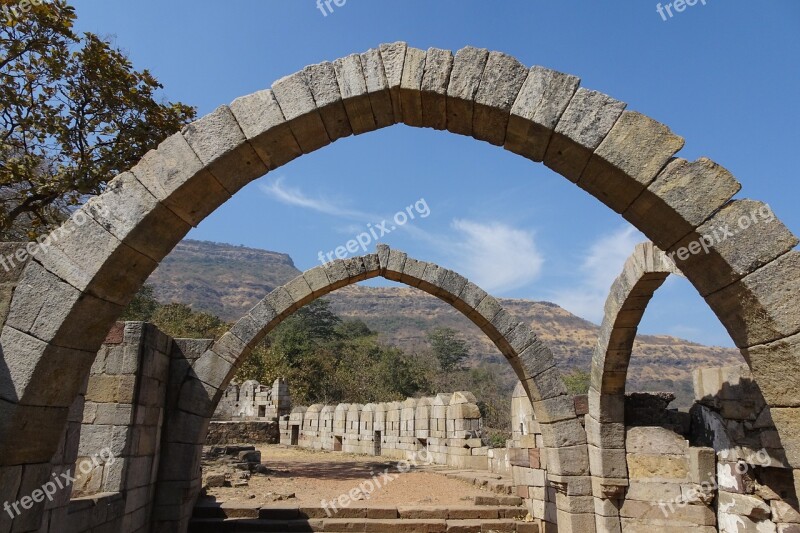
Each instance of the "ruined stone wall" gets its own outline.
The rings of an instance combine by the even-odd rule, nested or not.
[[[370,455],[381,455],[398,459],[410,459],[462,468],[487,470],[488,466],[488,449],[481,441],[481,419],[474,395],[468,392],[457,392],[450,394],[440,394],[435,397],[417,399],[409,398],[404,401],[372,404],[340,404],[336,406],[313,405],[309,407],[296,407],[291,414],[280,418],[281,443],[309,448]]]
[[[228,386],[216,408],[213,418],[215,420],[248,420],[265,419],[276,420],[280,417],[289,414],[291,409],[291,399],[288,384],[285,378],[277,378],[270,387],[261,384],[255,380],[248,380],[241,384],[232,383]]]
[[[694,374],[695,404],[692,409],[693,427],[696,439],[714,450],[716,454],[717,515],[720,531],[731,532],[745,531],[800,532],[800,517],[791,469],[787,461],[784,446],[779,437],[759,387],[753,380],[750,370],[746,365],[696,370]]]

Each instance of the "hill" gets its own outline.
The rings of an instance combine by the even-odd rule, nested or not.
[[[161,303],[176,302],[188,303],[193,309],[211,312],[232,323],[267,293],[300,273],[288,255],[233,245],[188,240],[180,243],[149,279]],[[334,310],[342,317],[362,319],[371,328],[380,332],[386,341],[408,350],[416,350],[424,345],[426,331],[436,326],[452,327],[462,333],[472,347],[474,366],[483,361],[501,363],[503,356],[480,330],[451,306],[419,290],[406,287],[368,287],[356,285],[343,288],[330,295]],[[739,364],[742,360],[738,350],[705,346],[665,335],[639,335],[635,344],[629,378],[629,390],[670,390],[679,396],[674,405],[684,407],[690,405],[692,394],[691,372],[693,368]],[[551,346],[560,365],[565,369],[580,368],[588,371],[599,327],[570,313],[553,303],[514,299],[501,299],[502,304],[512,313],[531,325],[538,335]]]

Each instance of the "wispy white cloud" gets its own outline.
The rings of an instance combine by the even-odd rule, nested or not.
[[[544,260],[536,245],[534,233],[496,222],[483,223],[455,218],[450,226],[456,231],[461,241],[452,248],[457,255],[458,270],[489,292],[499,293],[524,287],[535,280],[541,272]]]
[[[632,253],[636,244],[645,240],[644,236],[631,226],[626,226],[600,238],[590,245],[585,254],[585,259],[578,269],[578,274],[582,281],[570,287],[551,291],[549,298],[562,307],[577,315],[597,323],[602,322],[605,302],[612,284],[621,271],[626,260]]]
[[[284,176],[279,176],[272,180],[259,184],[260,190],[269,197],[287,205],[295,206],[338,217],[360,220],[374,220],[375,216],[369,214],[361,211],[351,209],[338,205],[327,199],[311,197],[298,188],[293,187],[286,185]]]

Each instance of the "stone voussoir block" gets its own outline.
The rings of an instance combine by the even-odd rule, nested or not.
[[[624,110],[626,104],[602,93],[582,88],[578,88],[560,118],[548,145],[544,158],[544,164],[570,181],[577,182],[592,154],[609,132]]]
[[[302,155],[302,151],[295,138],[290,127],[272,90],[268,89],[238,98],[231,103],[229,107],[247,140],[269,170],[277,168]],[[335,93],[338,97],[338,86]]]
[[[361,61],[361,56],[357,54],[352,54],[334,61],[334,67],[338,84],[353,133],[357,135],[363,133],[374,130],[377,128],[371,105]]]
[[[671,132],[668,127],[640,113],[626,110],[621,115],[608,134],[597,148],[584,169],[578,182],[579,186],[619,213],[623,213],[654,179],[669,161],[684,146],[684,139]]]
[[[284,285],[284,287],[291,297],[296,307],[300,307],[308,303],[314,299],[313,290],[302,274]]]
[[[422,127],[423,123],[421,89],[425,67],[426,51],[408,46],[405,56],[400,87],[400,104],[402,115],[402,122],[410,126]]]
[[[303,71],[280,79],[273,84],[272,91],[284,115],[288,122],[289,126],[303,153],[309,153],[327,145],[331,142],[309,86]]]
[[[158,201],[155,196],[142,185],[130,171],[117,176],[107,184],[106,190],[100,195],[92,198],[85,204],[85,212],[103,228],[125,244],[155,261],[160,261],[191,229],[190,225]]]
[[[498,146],[503,146],[506,136],[510,112],[519,92],[529,73],[528,69],[514,58],[505,54],[493,51],[489,53],[486,65],[475,98],[473,116],[473,137]]]
[[[405,58],[408,47],[405,42],[397,42],[393,43],[381,44],[379,48],[380,55],[386,77],[391,99],[394,119],[395,122],[400,122],[402,115],[400,99],[400,89],[402,78]]]
[[[463,135],[472,136],[473,132],[474,101],[478,91],[480,83],[489,55],[489,50],[469,46],[459,50],[455,53],[453,65],[447,89],[447,129],[452,132]]]
[[[660,248],[666,250],[706,221],[740,191],[741,185],[728,170],[707,158],[701,158],[693,163],[680,158],[671,161],[623,214],[624,218],[639,228]]]
[[[189,145],[180,131],[167,138],[154,150],[147,153],[131,171],[142,184],[165,206],[190,225],[195,226],[220,205],[230,198],[230,194],[214,176],[206,170],[197,155]]]
[[[205,167],[222,185],[232,195],[251,181],[267,173],[268,167],[248,142],[236,118],[228,106],[223,105],[207,115],[182,128],[182,134]]]
[[[511,109],[504,147],[508,150],[538,162],[543,160],[554,129],[577,89],[580,82],[579,78],[535,65],[530,70]]]
[[[429,48],[426,53],[425,66],[421,86],[422,122],[423,126],[441,130],[447,129],[447,113],[446,106],[448,85],[453,66],[454,57],[452,51],[435,48]]]
[[[329,137],[332,141],[352,135],[353,131],[343,101],[334,64],[329,61],[305,67],[303,72]]]
[[[381,128],[388,126],[396,122],[389,88],[389,84],[379,49],[370,49],[361,54],[361,62],[363,70],[368,94],[375,121],[376,127]]]
[[[737,281],[767,264],[797,246],[799,241],[774,214],[766,203],[744,199],[731,202],[714,214],[711,218],[669,249],[667,255],[695,286],[700,294],[705,297]]]

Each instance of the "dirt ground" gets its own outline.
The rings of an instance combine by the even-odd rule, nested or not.
[[[271,471],[265,475],[252,475],[247,487],[231,487],[209,488],[206,493],[220,502],[241,502],[268,504],[274,501],[274,494],[288,495],[293,493],[295,497],[277,503],[306,506],[320,506],[322,501],[334,500],[369,480],[380,486],[369,492],[369,497],[355,502],[360,506],[393,506],[414,504],[427,505],[464,505],[476,495],[486,495],[487,492],[463,481],[448,478],[441,474],[423,469],[413,469],[404,473],[398,472],[394,460],[334,452],[318,451],[269,445],[255,445],[262,455],[262,463]],[[387,468],[392,479],[388,480],[383,474]]]

